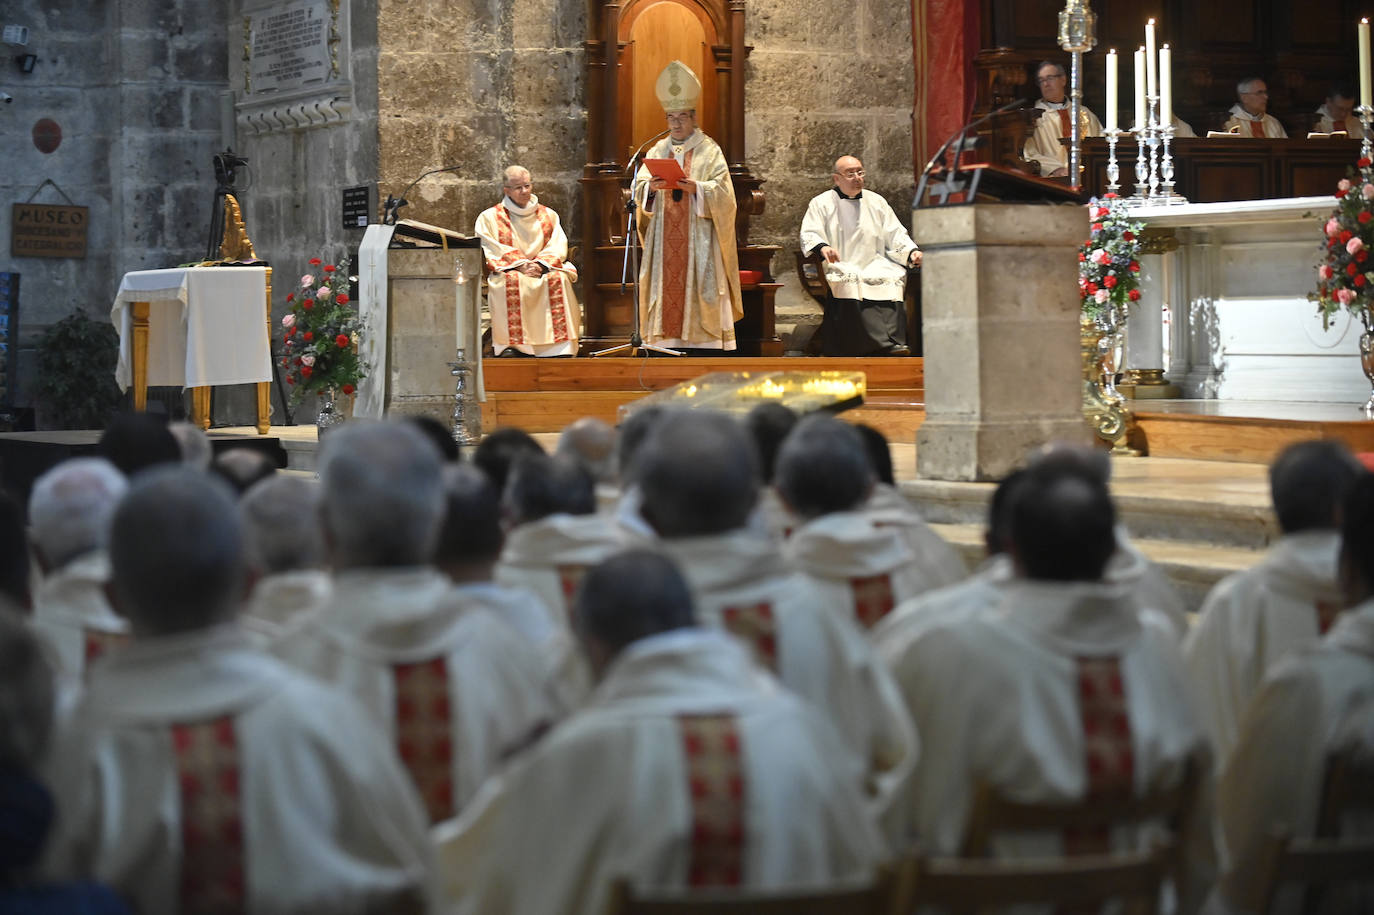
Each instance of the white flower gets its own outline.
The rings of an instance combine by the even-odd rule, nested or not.
[[[316,357],[313,355],[307,355],[302,356],[301,358],[304,365],[313,367]]]

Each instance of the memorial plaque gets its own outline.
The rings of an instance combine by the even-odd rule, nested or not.
[[[334,70],[330,54],[330,39],[334,20],[328,0],[299,0],[249,14],[249,84],[253,93],[285,91],[321,84],[331,77]]]
[[[347,229],[364,228],[370,223],[371,203],[370,185],[342,189],[342,213],[343,227]]]
[[[66,206],[26,203],[15,203],[12,208],[11,239],[11,256],[18,257],[85,258],[87,246],[88,208],[81,206]]]

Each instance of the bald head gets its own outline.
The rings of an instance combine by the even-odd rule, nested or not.
[[[851,197],[863,190],[865,177],[862,163],[857,157],[847,155],[839,157],[835,162],[833,179],[837,187],[846,195]]]
[[[33,543],[45,568],[58,569],[85,553],[104,548],[107,544],[110,520],[128,485],[125,476],[104,458],[78,458],[60,464],[38,479],[30,496],[29,513]]]
[[[556,455],[570,458],[581,464],[599,484],[613,482],[616,477],[616,433],[614,428],[607,423],[594,417],[584,417],[567,426],[560,436],[556,450]]]

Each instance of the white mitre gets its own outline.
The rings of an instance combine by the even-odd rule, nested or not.
[[[673,60],[663,70],[657,80],[655,89],[658,100],[666,112],[676,112],[696,109],[701,92],[701,84],[695,73],[686,65],[678,60]]]

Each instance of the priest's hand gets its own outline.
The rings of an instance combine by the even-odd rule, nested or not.
[[[840,257],[837,251],[829,245],[823,245],[820,249],[820,253],[825,260],[830,263],[835,263],[839,261]]]
[[[909,256],[908,261],[908,267],[919,267],[922,262],[922,252],[918,249],[914,249]]]
[[[652,177],[649,183],[650,189],[655,192],[660,191],[669,190],[671,185],[665,180],[658,177]]]
[[[539,264],[534,262],[530,262],[520,266],[518,270],[522,273],[533,278],[538,278],[543,274]]]
[[[676,183],[676,188],[684,191],[690,194],[695,194],[698,186],[696,181],[685,176]]]

